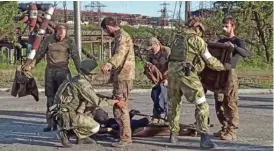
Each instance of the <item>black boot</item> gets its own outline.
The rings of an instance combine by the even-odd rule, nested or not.
[[[42,131],[46,132],[50,132],[52,128],[48,126],[42,129],[44,130]]]
[[[72,147],[72,145],[69,141],[67,134],[67,131],[65,130],[61,130],[58,134],[60,140],[62,145],[64,146],[62,147],[68,148]]]
[[[178,142],[178,137],[177,139],[178,134],[172,133],[170,135],[169,141],[170,139],[170,143],[177,144]]]
[[[204,149],[206,149],[215,148],[216,146],[211,140],[208,134],[204,133],[202,133],[201,136],[200,147]]]
[[[57,125],[55,124],[52,129],[52,131],[56,131],[57,129]]]

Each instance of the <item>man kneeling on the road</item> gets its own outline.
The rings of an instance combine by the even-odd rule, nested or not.
[[[85,143],[96,144],[94,140],[89,137],[98,132],[100,128],[100,124],[95,121],[91,115],[91,114],[97,107],[112,106],[115,104],[122,108],[124,101],[110,100],[101,96],[97,96],[91,85],[93,73],[92,71],[97,67],[97,63],[92,60],[85,60],[81,62],[80,68],[81,72],[78,76],[73,78],[62,83],[59,88],[55,96],[54,105],[50,107],[51,114],[54,119],[56,119],[58,124],[61,129],[58,134],[62,144],[65,147],[72,147],[69,141],[69,137],[75,134],[76,136],[76,143],[79,144]]]

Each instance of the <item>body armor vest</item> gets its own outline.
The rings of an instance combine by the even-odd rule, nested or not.
[[[187,38],[184,36],[180,35],[176,35],[174,38],[174,39],[171,45],[171,53],[169,57],[169,61],[175,61],[182,62],[186,61],[187,55]]]

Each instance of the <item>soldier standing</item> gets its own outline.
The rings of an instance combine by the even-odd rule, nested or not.
[[[57,130],[57,125],[49,118],[48,113],[48,108],[53,105],[54,96],[62,82],[72,76],[68,67],[69,59],[70,55],[73,60],[77,71],[79,72],[80,58],[74,42],[71,38],[68,37],[67,32],[68,28],[65,24],[60,24],[56,26],[56,33],[52,35],[47,36],[43,41],[41,45],[40,50],[38,51],[30,65],[25,65],[22,70],[30,71],[37,64],[46,56],[47,64],[45,74],[45,94],[47,98],[47,107],[46,116],[48,127],[44,128],[44,132],[48,132],[52,130]]]
[[[218,119],[222,126],[220,131],[216,133],[213,133],[214,136],[219,137],[223,140],[236,140],[237,138],[236,134],[239,122],[238,107],[238,88],[239,84],[237,74],[235,70],[235,69],[240,57],[241,56],[245,58],[250,56],[249,52],[246,49],[243,41],[237,37],[236,36],[234,32],[236,28],[236,23],[235,19],[231,16],[229,16],[223,19],[223,28],[224,32],[227,37],[219,40],[218,42],[224,43],[228,46],[234,47],[234,51],[232,53],[232,57],[231,62],[232,68],[229,73],[228,83],[226,92],[224,94],[220,93],[216,93],[214,94],[215,98],[215,104],[216,112]]]
[[[92,144],[97,144],[94,140],[89,137],[98,132],[100,128],[100,124],[96,122],[91,114],[99,107],[113,106],[115,104],[123,109],[124,105],[124,101],[112,100],[102,97],[97,96],[91,85],[93,74],[94,76],[93,70],[97,67],[97,63],[95,61],[87,59],[87,60],[82,61],[80,66],[81,72],[78,76],[76,76],[69,80],[64,81],[60,86],[58,90],[54,99],[54,105],[50,107],[51,115],[56,118],[61,129],[58,134],[61,142],[64,147],[73,147],[69,141],[69,137],[72,136],[72,131],[76,136],[76,143],[79,144],[87,143]]]
[[[146,61],[146,66],[150,66],[151,63],[153,65],[160,71],[162,79],[159,79],[159,81],[153,81],[156,85],[152,88],[151,95],[151,97],[154,103],[153,114],[154,117],[157,117],[155,118],[156,120],[158,116],[159,117],[165,118],[167,115],[167,88],[168,82],[167,77],[168,63],[168,59],[171,51],[169,47],[163,46],[162,46],[160,42],[156,37],[152,37],[149,41],[149,45],[150,45],[147,49],[147,50],[151,50],[151,52],[148,56],[147,63]],[[154,121],[154,119],[153,118],[153,123]]]
[[[171,53],[169,58],[168,73],[168,99],[169,97],[168,106],[168,117],[170,125],[170,132],[171,130],[170,141],[172,143],[177,143],[177,138],[180,127],[179,126],[180,112],[181,98],[183,94],[189,102],[195,103],[196,107],[195,113],[196,123],[197,129],[202,132],[201,137],[200,148],[214,148],[214,145],[210,139],[207,133],[209,128],[208,124],[209,110],[209,106],[206,100],[203,87],[201,83],[198,75],[202,70],[206,64],[209,68],[220,71],[221,70],[230,70],[230,65],[228,64],[224,65],[211,55],[207,49],[207,45],[204,40],[200,37],[205,30],[200,18],[195,18],[190,19],[187,23],[188,28],[184,29],[183,33],[178,33],[175,39],[171,49]]]
[[[102,20],[101,25],[104,31],[111,35],[114,39],[112,47],[112,56],[106,64],[101,68],[104,73],[110,71],[111,76],[111,80],[110,80],[113,84],[113,96],[115,100],[121,98],[125,100],[126,106],[122,109],[117,106],[114,106],[114,116],[119,124],[120,128],[120,142],[111,145],[115,147],[120,147],[132,144],[131,132],[130,123],[130,119],[128,109],[128,101],[129,93],[132,88],[133,84],[133,80],[135,79],[135,56],[133,43],[132,39],[129,34],[122,29],[119,28],[115,20],[111,17],[107,17]]]

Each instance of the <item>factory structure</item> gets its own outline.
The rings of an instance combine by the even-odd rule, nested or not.
[[[97,1],[93,1],[88,4],[84,5],[85,10],[81,10],[81,24],[98,24],[103,18],[107,17],[111,17],[115,18],[120,25],[127,25],[138,28],[139,27],[153,27],[172,28],[173,23],[179,20],[172,17],[173,11],[168,10],[167,6],[170,4],[165,2],[159,5],[162,5],[162,7],[159,11],[159,17],[153,17],[140,14],[134,14],[120,13],[108,12],[102,11],[102,7],[108,7],[103,4]],[[208,17],[212,17],[216,15],[216,9],[223,9],[223,11],[229,11],[226,6],[232,6],[228,8],[230,9],[234,7],[236,2],[230,2],[217,1],[213,2],[200,2],[199,7],[189,12],[189,16],[201,16],[206,18]],[[74,23],[74,10],[68,10],[66,6],[66,1],[63,1],[63,8],[55,9],[52,20],[57,23],[60,22],[70,24]],[[180,9],[181,9],[182,2],[179,2],[179,13],[181,13]]]

